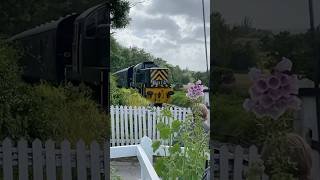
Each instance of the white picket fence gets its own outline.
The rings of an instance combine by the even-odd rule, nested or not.
[[[94,140],[87,149],[84,142],[80,140],[74,149],[70,148],[70,143],[66,140],[59,144],[49,140],[43,143],[39,140],[34,140],[30,145],[26,140],[21,140],[17,142],[12,142],[8,137],[0,144],[0,179],[9,180],[17,179],[22,180],[32,179],[37,180],[44,179],[51,180],[60,179],[67,180],[74,179],[83,180],[90,179],[94,180],[109,179],[105,176],[105,172],[109,172],[106,168],[107,158],[137,157],[139,161],[141,170],[141,179],[146,180],[160,180],[154,169],[153,164],[153,156],[156,155],[164,156],[169,154],[168,146],[162,145],[157,152],[153,153],[152,148],[152,140],[146,136],[141,139],[141,144],[111,147],[110,152],[106,152],[106,142],[103,147]],[[215,179],[224,180],[241,180],[245,179],[245,174],[249,166],[257,161],[259,157],[256,146],[252,146],[248,149],[244,149],[238,146],[231,153],[226,146],[217,148],[213,158],[215,162],[214,166],[214,175]],[[269,179],[265,176],[258,179],[265,180]]]
[[[0,166],[2,170],[0,177],[6,180],[12,180],[17,179],[22,180],[26,180],[30,178],[36,180],[43,180],[44,178],[48,180],[54,180],[58,179],[69,180],[73,177],[79,180],[85,180],[89,179],[96,180],[101,180],[102,176],[106,180],[109,178],[104,176],[105,172],[109,172],[105,165],[110,154],[105,152],[106,148],[101,149],[100,145],[95,141],[91,142],[89,149],[87,149],[85,143],[80,140],[76,145],[76,149],[71,149],[70,143],[66,140],[61,143],[59,148],[56,147],[57,144],[51,140],[46,141],[44,144],[38,139],[34,140],[30,147],[25,139],[13,143],[8,137],[1,143],[0,150]],[[88,167],[90,171],[86,171]],[[104,146],[108,145],[106,142]]]
[[[214,177],[220,180],[242,180],[246,179],[247,173],[249,169],[249,167],[253,166],[255,163],[261,162],[260,155],[258,154],[258,150],[256,146],[253,145],[248,149],[243,148],[239,145],[234,148],[231,153],[226,145],[216,149],[215,150],[219,152],[215,153],[213,158],[215,163],[214,164]],[[262,177],[256,177],[260,180],[268,180],[268,177],[266,175],[262,175]]]
[[[159,139],[160,135],[156,128],[156,124],[161,121],[167,123],[167,124],[172,122],[172,119],[164,118],[160,119],[160,113],[163,108],[158,107],[154,108],[118,106],[110,106],[111,124],[111,135],[110,146],[118,146],[139,144],[142,137],[146,136],[154,140]],[[183,108],[175,107],[170,109],[175,119],[184,120],[191,112],[191,108]]]

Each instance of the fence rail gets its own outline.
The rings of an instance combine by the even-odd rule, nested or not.
[[[163,122],[169,125],[172,121],[172,119],[164,118],[160,119],[160,113],[163,108],[154,108],[118,106],[111,106],[110,110],[111,120],[111,137],[110,146],[118,146],[139,144],[142,137],[146,136],[154,140],[159,139],[160,135],[156,128],[156,124],[159,122]],[[187,116],[187,115],[191,113],[191,109],[187,108],[171,107],[170,110],[172,114],[175,119],[184,120]]]

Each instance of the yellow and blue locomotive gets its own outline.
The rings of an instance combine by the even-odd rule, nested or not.
[[[155,105],[161,105],[168,102],[170,98],[174,93],[172,88],[168,81],[168,68],[162,68],[157,65],[153,62],[147,61],[118,71],[113,74],[117,79],[118,86],[122,88],[133,88],[138,90],[140,94],[146,98]]]

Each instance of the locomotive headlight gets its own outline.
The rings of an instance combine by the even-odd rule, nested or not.
[[[170,96],[174,94],[174,92],[173,91],[169,91],[168,94]]]

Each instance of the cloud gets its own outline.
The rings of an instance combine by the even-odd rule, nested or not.
[[[134,47],[142,48],[156,57],[159,57],[174,65],[178,65],[183,68],[187,68],[193,70],[202,71],[206,71],[205,58],[203,28],[201,1],[197,0],[152,0],[137,4],[130,10],[130,15],[131,21],[129,26],[124,29],[116,30],[115,37],[121,44],[127,47]],[[209,20],[207,17],[207,32],[208,56],[209,54]],[[209,13],[209,4],[206,8],[207,14]],[[206,4],[208,4],[209,0],[205,0]]]
[[[159,14],[178,15],[183,15],[187,17],[188,19],[197,21],[198,20],[202,20],[202,1],[200,0],[153,0],[153,2],[149,7],[147,10],[148,13],[153,14]],[[205,7],[208,9],[205,14],[207,19],[209,18],[210,11],[209,10],[209,0],[204,0]]]

